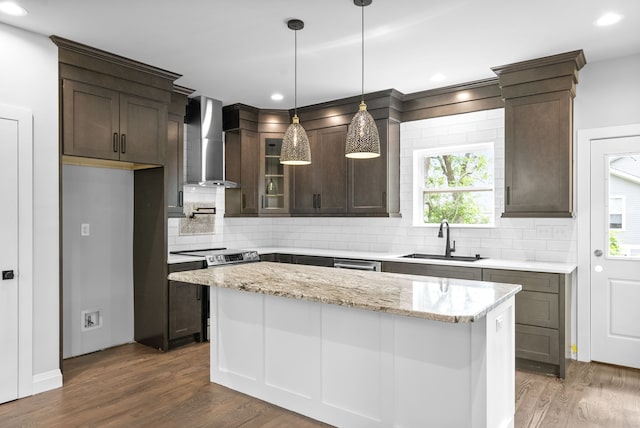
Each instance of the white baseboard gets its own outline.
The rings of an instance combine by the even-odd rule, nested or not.
[[[33,395],[38,394],[47,391],[59,388],[63,386],[63,380],[61,371],[58,369],[46,372],[37,374],[33,376]]]

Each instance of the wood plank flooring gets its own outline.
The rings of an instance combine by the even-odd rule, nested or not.
[[[31,427],[232,427],[255,428],[298,427],[302,428],[328,426],[321,423],[209,382],[209,344],[194,344],[166,353],[137,344],[130,344],[64,361],[64,388],[0,405],[0,428]],[[569,367],[566,380],[520,371],[516,372],[516,408],[515,427],[579,427],[640,427],[640,371],[595,363],[588,364],[573,362]]]

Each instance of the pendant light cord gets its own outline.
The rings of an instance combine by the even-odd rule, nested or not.
[[[361,65],[361,88],[362,100],[360,101],[364,102],[364,52],[365,54],[364,45],[364,3],[361,7],[361,60],[362,58]]]
[[[295,30],[294,33],[294,115],[297,116],[297,31],[299,30]]]

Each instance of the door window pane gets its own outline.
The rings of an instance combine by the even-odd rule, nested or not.
[[[609,156],[609,187],[608,192],[609,196],[608,211],[609,241],[609,248],[608,255],[613,257],[630,258],[640,258],[640,216],[626,214],[640,212],[640,153],[633,154]]]

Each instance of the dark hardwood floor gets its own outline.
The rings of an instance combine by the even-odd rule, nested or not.
[[[130,344],[64,361],[64,388],[0,405],[0,427],[178,427],[182,428],[201,427],[317,427],[326,425],[209,382],[209,344],[193,344],[167,353],[163,353],[138,344]],[[570,364],[566,380],[520,371],[516,372],[516,427],[640,427],[640,371],[595,363],[586,364],[574,362]]]

